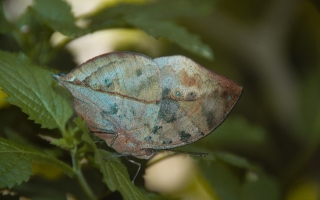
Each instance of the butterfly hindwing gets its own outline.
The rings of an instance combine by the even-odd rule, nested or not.
[[[99,56],[86,62],[64,76],[53,75],[59,82],[68,89],[74,98],[74,106],[77,114],[85,120],[89,128],[100,137],[106,140],[107,144],[113,147],[120,153],[124,153],[128,154],[134,151],[140,152],[139,142],[149,135],[155,125],[157,114],[160,108],[159,103],[161,95],[161,90],[160,71],[156,63],[151,59],[143,55],[132,53],[112,53]]]

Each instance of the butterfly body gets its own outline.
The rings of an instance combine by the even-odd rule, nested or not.
[[[190,59],[182,56],[174,56],[152,59],[141,54],[125,52],[118,52],[98,56],[86,62],[65,75],[52,75],[55,79],[68,89],[74,98],[74,106],[77,114],[85,120],[90,130],[118,152],[124,155],[128,155],[143,159],[148,159],[156,154],[160,149],[168,149],[188,144],[203,138],[220,125],[234,106],[242,92],[242,88],[232,81],[201,66]]]

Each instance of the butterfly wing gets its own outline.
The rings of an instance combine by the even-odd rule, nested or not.
[[[89,128],[99,137],[106,140],[107,144],[120,153],[146,159],[150,158],[154,153],[153,149],[167,149],[188,144],[206,136],[221,124],[236,103],[243,89],[233,82],[202,67],[188,58],[181,56],[164,57],[153,60],[140,54],[122,52],[102,55],[92,59],[81,65],[66,75],[52,75],[55,79],[68,89],[74,98],[74,106],[77,113],[86,121]]]
[[[127,137],[128,146],[132,145],[137,146],[136,140],[141,140],[147,136],[155,125],[158,111],[161,109],[159,103],[161,96],[161,90],[160,71],[156,63],[151,59],[140,54],[122,52],[118,53],[105,54],[94,58],[81,65],[66,75],[54,75],[55,79],[68,89],[74,98],[74,106],[77,113],[86,121],[89,128],[100,137],[106,140],[109,146],[115,136],[107,133],[119,134],[120,138]],[[114,146],[118,145],[122,146],[126,144],[114,144]],[[119,154],[123,150],[118,150]]]
[[[203,138],[219,126],[223,121],[236,103],[242,92],[242,88],[232,81],[224,77],[210,71],[199,65],[190,59],[182,56],[173,56],[169,57],[161,57],[154,60],[160,67],[162,83],[162,95],[160,103],[160,108],[156,124],[147,139],[148,143],[143,148],[162,149],[167,149],[185,145]]]

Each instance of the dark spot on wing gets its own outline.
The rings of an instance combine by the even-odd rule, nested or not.
[[[167,88],[163,88],[165,89],[162,91],[162,98],[169,98],[170,97],[171,89]]]
[[[114,104],[114,105],[110,107],[110,109],[109,113],[112,115],[118,114],[117,113],[119,109],[118,105],[116,104]]]
[[[207,120],[206,120],[209,127],[209,129],[210,129],[216,126],[216,122],[215,118],[214,113],[213,111],[209,111],[204,113],[206,114],[205,115]]]
[[[206,135],[202,132],[198,133],[202,136],[200,137],[204,137]]]
[[[108,79],[105,79],[105,83],[107,87],[110,87],[111,83],[112,85],[112,80]]]
[[[179,135],[182,142],[187,142],[188,140],[188,139],[192,136],[184,131],[180,131],[182,132],[179,132]]]
[[[142,74],[142,73],[141,69],[137,69],[136,71],[136,75],[139,76],[143,75]]]
[[[150,90],[154,84],[158,81],[157,78],[159,77],[155,76],[151,76],[149,77],[148,77],[140,81],[138,85],[132,89],[132,92],[136,94],[138,97],[140,93],[143,90]]]
[[[163,129],[162,128],[162,126],[154,126],[151,132],[153,134],[157,134],[159,130]]]
[[[151,136],[148,136],[144,138],[144,140],[149,141],[151,141]]]
[[[221,93],[222,98],[227,99],[229,95],[227,91],[223,91],[222,95]]]
[[[170,123],[176,120],[177,120],[177,114],[179,110],[179,105],[177,101],[171,100],[162,100],[161,103],[159,113],[159,118],[163,120],[168,123]]]
[[[162,145],[163,144],[167,145],[172,143],[172,140],[167,140],[163,141]]]

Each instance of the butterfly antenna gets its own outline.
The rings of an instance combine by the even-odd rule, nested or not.
[[[189,152],[177,150],[168,150],[176,153],[187,154],[191,156],[199,156],[204,157],[208,155],[208,153],[204,153],[194,152]]]
[[[138,169],[135,175],[132,180],[133,185],[134,183],[134,182],[136,178],[139,173],[141,166],[141,164],[133,160],[129,159],[126,157],[125,157],[128,161],[138,166]]]
[[[176,150],[166,150],[164,151],[172,152],[172,153],[161,158],[155,160],[148,163],[147,166],[150,167],[150,166],[155,164],[161,161],[170,157],[176,156],[178,154],[187,154],[191,156],[199,156],[204,157],[209,154],[207,153],[191,152],[182,151]]]

